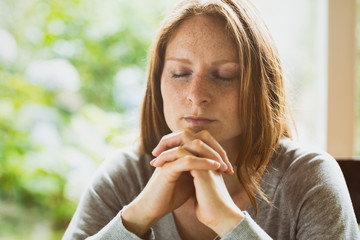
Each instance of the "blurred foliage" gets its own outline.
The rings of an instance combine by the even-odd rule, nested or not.
[[[1,0],[0,6],[0,51],[0,239],[60,239],[74,212],[81,191],[87,183],[92,173],[108,152],[131,143],[128,139],[133,139],[136,134],[138,111],[140,105],[146,65],[147,50],[160,19],[170,1],[80,0]],[[130,101],[121,86],[125,86],[136,98]]]

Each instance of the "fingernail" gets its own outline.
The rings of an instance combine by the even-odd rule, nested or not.
[[[150,160],[150,165],[153,166],[154,166],[155,163],[157,159],[156,157],[155,160],[154,158],[151,162]]]
[[[214,162],[214,167],[215,165],[216,169],[219,169],[221,166],[222,165],[218,162]]]
[[[225,163],[222,163],[222,167],[224,170],[225,172],[228,168],[228,167]]]
[[[155,155],[154,155],[157,151],[158,146],[156,146],[152,151],[152,153],[155,157]]]

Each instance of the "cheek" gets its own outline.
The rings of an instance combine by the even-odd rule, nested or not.
[[[169,128],[173,131],[175,126],[179,107],[179,98],[178,94],[179,94],[171,85],[164,83],[166,84],[161,84],[161,92],[163,103],[163,108],[165,120]]]
[[[230,117],[234,120],[239,121],[240,114],[239,111],[239,94],[236,92],[231,93],[227,92],[229,93],[223,95],[223,96],[227,96],[225,101],[225,99],[224,98],[223,108],[226,113]]]
[[[169,105],[172,103],[171,98],[171,90],[167,84],[161,84],[161,92],[163,103],[164,111],[165,115],[168,109],[169,109]]]
[[[179,90],[183,88],[181,86],[177,86],[174,84],[166,83],[166,79],[165,81],[162,85],[161,83],[161,93],[163,101],[164,107],[167,106],[175,106],[179,104],[180,104],[182,97],[182,92]]]

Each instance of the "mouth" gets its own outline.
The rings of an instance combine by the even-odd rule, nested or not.
[[[183,118],[186,122],[193,126],[203,126],[211,123],[215,121],[215,120],[207,118],[195,116],[188,116]]]

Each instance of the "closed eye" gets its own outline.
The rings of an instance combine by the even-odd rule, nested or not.
[[[217,78],[224,81],[231,81],[235,78],[231,77],[224,77],[218,76]]]
[[[211,73],[210,71],[210,76],[213,80],[217,80],[227,82],[233,81],[237,76],[237,72],[235,70],[221,69],[223,70],[218,69],[214,69]]]
[[[172,73],[172,78],[180,78],[185,77],[191,75],[191,73],[182,73],[178,74],[176,73]]]
[[[222,76],[218,74],[214,74],[213,77],[213,78],[218,79],[224,81],[230,81],[234,80],[235,77],[231,76]]]

